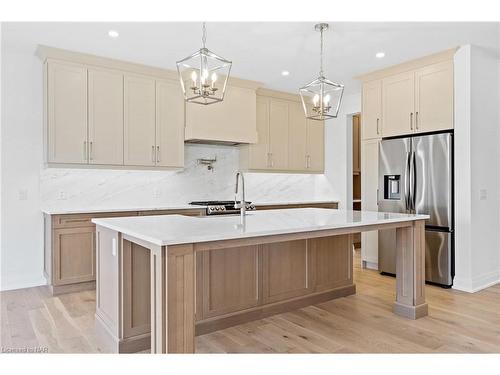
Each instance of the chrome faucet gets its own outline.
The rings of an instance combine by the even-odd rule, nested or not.
[[[236,209],[240,208],[240,213],[242,219],[246,214],[246,209],[245,192],[244,177],[242,172],[240,171],[239,170],[236,174],[235,195],[235,201],[234,206]],[[239,179],[241,175],[241,197],[240,202],[238,205],[237,200],[239,183]]]

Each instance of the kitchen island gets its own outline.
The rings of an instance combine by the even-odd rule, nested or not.
[[[412,319],[428,315],[424,292],[425,273],[424,222],[429,216],[328,209],[308,208],[249,212],[243,219],[238,215],[195,217],[176,215],[95,219],[97,254],[96,333],[102,350],[117,352],[131,352],[151,348],[151,353],[193,353],[195,336],[252,320],[356,293],[352,277],[352,234],[365,231],[396,228],[398,248],[397,256],[396,299],[393,308],[394,313]]]

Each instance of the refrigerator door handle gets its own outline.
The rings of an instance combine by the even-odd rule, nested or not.
[[[410,202],[411,206],[410,209],[415,212],[416,206],[416,191],[417,183],[416,162],[415,154],[414,150],[411,154],[411,167],[410,172],[411,176],[410,193]]]
[[[405,180],[404,191],[405,205],[405,209],[407,212],[410,208],[411,210],[410,203],[410,197],[409,193],[410,185],[409,177],[410,173],[410,152],[406,152],[405,171],[405,176],[404,174]]]

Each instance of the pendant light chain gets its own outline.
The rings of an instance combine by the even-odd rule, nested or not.
[[[207,23],[203,22],[202,31],[202,43],[204,49],[206,45],[206,24]]]

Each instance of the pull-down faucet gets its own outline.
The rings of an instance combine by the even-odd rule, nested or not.
[[[235,195],[235,201],[234,205],[235,209],[240,208],[240,213],[242,219],[246,214],[246,209],[245,192],[244,177],[242,172],[240,171],[239,170],[236,174]],[[237,202],[238,202],[237,197],[238,195],[239,179],[241,175],[241,197],[239,205]]]

